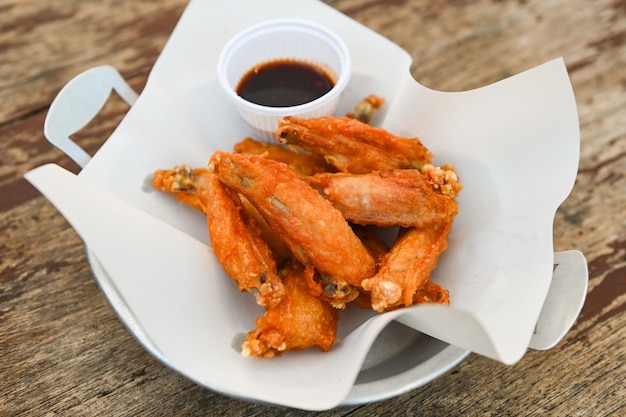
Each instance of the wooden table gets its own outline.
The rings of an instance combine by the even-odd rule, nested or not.
[[[30,169],[51,161],[78,173],[79,168],[44,139],[42,129],[48,106],[65,82],[84,70],[104,63],[116,67],[137,91],[141,91],[150,70],[187,3],[183,0],[136,1],[92,0],[3,0],[0,5],[0,402],[1,416],[153,416],[243,415],[302,416],[313,413],[248,403],[208,391],[174,373],[145,352],[120,322],[92,278],[81,240],[59,213],[21,176]],[[577,99],[581,131],[581,161],[576,183],[569,198],[556,213],[554,224],[554,250],[578,249],[588,257],[590,278],[588,297],[580,318],[566,338],[549,352],[530,351],[516,366],[505,366],[474,354],[451,372],[425,386],[395,398],[368,405],[340,408],[319,414],[324,416],[399,415],[572,415],[589,416],[626,415],[626,176],[626,3],[614,0],[420,1],[327,0],[329,4],[405,48],[415,58],[411,73],[423,84],[434,89],[456,91],[483,86],[561,56],[565,58]],[[128,110],[121,100],[112,97],[99,117],[77,135],[77,141],[90,152],[95,152]]]

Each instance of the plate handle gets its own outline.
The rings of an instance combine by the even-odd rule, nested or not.
[[[44,123],[44,134],[47,140],[63,152],[82,168],[89,162],[92,157],[69,137],[84,127],[100,112],[113,90],[131,107],[137,99],[138,95],[123,78],[116,69],[107,65],[90,68],[81,73],[68,82],[61,90],[51,104]]]
[[[586,259],[581,252],[574,250],[558,252],[554,254],[554,268],[551,284],[538,319],[535,330],[528,347],[535,350],[547,350],[552,348],[561,341],[573,325],[582,309],[587,294],[588,282],[588,269]]]

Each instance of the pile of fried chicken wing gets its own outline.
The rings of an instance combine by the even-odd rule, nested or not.
[[[432,155],[419,139],[398,137],[383,129],[371,126],[369,122],[384,100],[372,94],[357,105],[354,113],[343,117],[325,117],[306,119],[285,116],[276,132],[277,143],[262,142],[247,138],[235,145],[232,152],[216,151],[205,167],[195,168],[184,165],[154,172],[153,187],[177,196],[178,200],[206,214],[211,246],[228,275],[236,282],[240,290],[253,293],[258,304],[265,308],[265,314],[256,320],[256,328],[248,333],[241,347],[243,356],[267,358],[312,347],[327,351],[335,344],[339,312],[349,304],[382,312],[421,303],[450,304],[448,291],[430,280],[430,276],[447,244],[447,236],[459,207],[455,199],[461,188],[452,165],[439,167],[432,164]],[[376,231],[383,227],[398,233],[390,248]]]

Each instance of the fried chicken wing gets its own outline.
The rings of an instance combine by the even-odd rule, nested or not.
[[[285,241],[296,259],[305,265],[314,267],[324,281],[324,295],[337,307],[341,308],[359,294],[353,286],[359,286],[362,280],[372,276],[375,271],[375,261],[355,234],[340,212],[284,164],[269,159],[263,156],[218,152],[213,156],[219,165],[219,177],[223,183],[245,196],[259,211]]]
[[[203,213],[207,213],[207,195],[209,188],[209,173],[207,168],[199,168],[193,169],[187,165],[182,165],[170,170],[157,170],[153,175],[152,182],[153,188],[175,195],[180,202],[188,205]]]
[[[364,123],[369,124],[376,113],[384,103],[384,99],[375,95],[371,94],[361,101],[356,105],[353,113],[346,115],[347,117],[356,119]]]
[[[246,215],[238,195],[222,185],[216,173],[205,168],[191,169],[186,165],[169,170],[160,170],[155,173],[153,179],[153,187],[174,194],[180,201],[204,212],[207,216],[207,224],[211,245],[217,257],[230,277],[236,281],[241,291],[252,291],[261,306],[275,306],[284,296],[284,287],[276,272],[276,265],[269,248],[263,239],[255,222]]]
[[[440,304],[449,305],[449,292],[448,290],[433,282],[429,279],[422,288],[417,291],[414,296],[413,300],[414,304],[432,303],[436,303]]]
[[[321,157],[340,171],[358,174],[366,173],[377,170],[386,170],[402,168],[419,168],[431,162],[432,156],[428,149],[422,144],[418,138],[405,138],[394,135],[383,129],[370,126],[355,119],[347,117],[325,117],[306,119],[302,119],[294,117],[285,117],[280,123],[275,136],[280,143],[297,145]]]
[[[363,243],[373,257],[376,261],[377,265],[384,255],[389,251],[389,247],[386,242],[382,239],[373,231],[369,227],[353,224],[352,227],[355,233]],[[371,297],[369,293],[362,288],[358,286],[359,294],[351,303],[363,309],[371,309]]]
[[[364,225],[415,227],[425,227],[441,222],[449,222],[458,212],[458,204],[454,199],[441,193],[441,187],[429,180],[429,178],[417,169],[399,169],[395,170],[357,175],[348,173],[324,173],[305,178],[310,184],[322,190],[325,196],[344,216],[349,222]]]
[[[421,171],[432,185],[435,190],[442,194],[452,198],[456,198],[463,186],[459,182],[456,172],[453,166],[449,164],[440,167],[430,164],[426,164],[421,169]]]
[[[311,295],[307,283],[310,279],[305,276],[314,274],[312,268],[305,268],[300,265],[295,264],[287,268],[282,278],[286,292],[284,297],[280,303],[267,309],[264,315],[256,320],[256,329],[248,333],[245,341],[242,345],[242,355],[265,358],[278,356],[287,351],[296,351],[312,347],[317,347],[323,351],[330,350],[336,337],[338,310],[319,298]]]
[[[286,164],[299,175],[307,176],[323,172],[335,172],[334,168],[326,162],[324,158],[298,148],[292,147],[286,147],[280,144],[257,141],[251,138],[246,138],[234,146],[234,151],[238,153],[256,155],[267,154],[267,158]]]
[[[377,274],[371,278],[363,280],[362,285],[363,289],[370,292],[373,309],[380,312],[400,306],[411,306],[414,302],[415,294],[424,287],[437,263],[440,255],[447,248],[447,236],[453,222],[448,222],[434,225],[426,228],[411,228],[406,230],[398,239],[388,254],[383,257]]]

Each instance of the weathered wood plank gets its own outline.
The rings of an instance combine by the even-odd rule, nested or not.
[[[152,66],[187,3],[183,0],[139,1],[128,2],[111,0],[103,2],[97,1],[58,0],[30,1],[11,0],[3,2],[0,24],[0,87],[4,103],[0,110],[0,125],[46,108],[59,90],[70,78],[87,69],[99,65],[107,64],[115,66],[127,79],[139,74],[145,76]]]
[[[557,212],[554,224],[555,250],[580,249],[589,260],[590,286],[588,299],[574,328],[556,348],[546,352],[529,352],[518,364],[508,367],[474,355],[450,373],[421,388],[390,400],[364,406],[343,408],[319,414],[252,404],[205,390],[174,373],[147,354],[120,323],[91,276],[80,239],[60,215],[21,177],[28,169],[52,161],[77,172],[77,166],[46,142],[41,131],[47,107],[60,88],[73,76],[90,67],[108,63],[118,68],[138,92],[187,2],[182,0],[138,1],[100,0],[5,0],[0,2],[0,256],[0,408],[9,415],[178,415],[324,416],[409,415],[569,415],[623,415],[626,411],[626,350],[622,341],[626,338],[626,179],[626,6],[622,0],[585,1],[495,0],[429,2],[420,0],[327,0],[329,4],[404,47],[414,59],[411,72],[420,83],[439,90],[458,91],[479,87],[525,70],[559,56],[565,57],[577,99],[581,130],[581,166],[571,195]],[[114,96],[99,117],[76,137],[77,141],[93,154],[127,112],[127,106]]]

